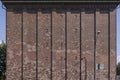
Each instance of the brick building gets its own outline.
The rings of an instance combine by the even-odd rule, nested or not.
[[[27,0],[23,1],[19,0],[15,1],[15,0],[10,1],[4,0],[2,1],[6,8],[7,12],[6,14],[7,18],[7,47],[7,80],[115,80],[116,78],[116,8],[118,4],[118,0],[109,0],[105,1],[101,0],[93,1],[87,0],[83,1],[79,0],[71,1],[51,0],[49,1],[45,0],[41,1],[35,0]]]

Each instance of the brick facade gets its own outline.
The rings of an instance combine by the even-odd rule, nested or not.
[[[13,5],[9,4],[7,7],[7,63],[7,80],[81,80],[94,80],[94,74],[96,71],[96,80],[115,80],[116,76],[116,11],[114,7],[113,9],[109,8],[113,5],[106,6],[107,8],[105,9],[102,4],[96,5],[95,4],[96,8],[95,7],[94,9],[92,5],[62,5],[64,4],[56,5],[32,5],[27,5],[21,4],[21,8],[20,5]],[[94,54],[96,54],[96,58],[94,58]],[[96,60],[96,64],[94,64],[94,60]]]

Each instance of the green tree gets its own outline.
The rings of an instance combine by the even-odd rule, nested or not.
[[[120,75],[120,61],[117,66],[117,75]]]
[[[0,80],[5,80],[5,79],[6,75],[5,77],[6,69],[6,45],[3,41],[1,45],[0,43]]]

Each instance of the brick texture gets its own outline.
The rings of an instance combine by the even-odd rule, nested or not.
[[[108,10],[104,10],[98,9],[94,12],[94,9],[84,9],[80,10],[76,9],[72,9],[67,7],[67,9],[56,9],[54,5],[54,8],[50,9],[45,9],[41,8],[37,9],[33,9],[25,8],[21,10],[22,9],[8,9],[7,12],[7,80],[81,80],[79,79],[84,80],[86,77],[86,80],[94,80],[94,54],[95,48],[96,46],[96,64],[103,64],[105,68],[98,70],[96,70],[96,79],[99,80],[108,80],[108,76],[109,68],[110,66],[110,80],[115,80],[116,76],[116,11],[111,9],[110,13],[110,17],[109,18]],[[110,65],[108,65],[109,58],[108,54],[110,54]],[[109,33],[108,35],[109,26],[110,24],[110,34]],[[110,41],[110,49],[109,47],[109,41]],[[109,39],[109,35],[110,35],[110,40]],[[96,45],[95,46],[95,41],[96,41]],[[94,20],[95,18],[96,16],[96,20]],[[108,53],[109,51],[110,50],[110,53]],[[96,26],[96,31],[95,29]],[[95,39],[96,36],[96,40]]]

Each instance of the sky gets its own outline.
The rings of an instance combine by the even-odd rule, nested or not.
[[[2,41],[6,41],[6,12],[3,8],[2,10],[2,4],[0,0],[0,44]],[[117,11],[117,62],[120,62],[120,8],[118,8]]]
[[[120,8],[118,8],[117,11],[117,62],[120,62]]]
[[[0,44],[2,40],[5,41],[6,37],[6,12],[3,8],[2,10],[2,4],[0,0]]]

